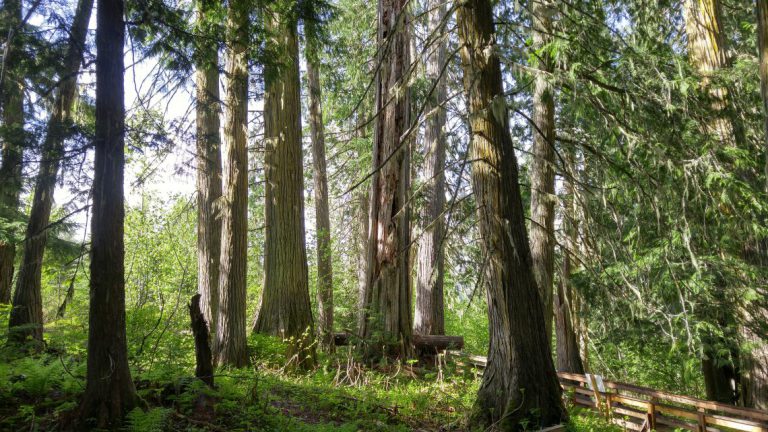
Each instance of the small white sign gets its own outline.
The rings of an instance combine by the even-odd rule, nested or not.
[[[587,381],[587,385],[589,389],[594,391],[593,382],[597,385],[597,391],[601,393],[606,393],[603,377],[601,375],[597,375],[585,374]]]

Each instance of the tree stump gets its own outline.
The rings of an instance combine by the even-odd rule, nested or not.
[[[196,377],[206,383],[210,387],[214,387],[213,368],[212,353],[209,340],[209,328],[200,307],[201,294],[196,294],[191,299],[189,306],[191,325],[195,343],[196,366],[195,373]]]

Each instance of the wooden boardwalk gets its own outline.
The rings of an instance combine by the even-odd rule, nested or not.
[[[746,408],[669,393],[649,388],[582,375],[558,372],[559,380],[565,392],[564,397],[574,405],[594,410],[606,415],[614,423],[621,426],[626,430],[639,431],[648,431],[652,430],[669,431],[680,429],[696,432],[742,431],[747,432],[768,432],[768,412],[754,409]],[[486,357],[469,355],[452,352],[451,354],[458,357],[457,362],[471,365],[481,369],[486,365]]]

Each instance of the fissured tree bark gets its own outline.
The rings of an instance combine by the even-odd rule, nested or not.
[[[333,335],[334,318],[332,245],[329,206],[325,143],[321,99],[321,88],[320,77],[318,68],[319,64],[317,41],[308,40],[307,45],[306,62],[309,99],[309,118],[312,148],[314,191],[317,247],[317,289],[318,331],[321,347],[327,351],[334,350]]]
[[[410,105],[407,77],[410,61],[408,35],[407,0],[378,0],[378,20],[379,68],[376,75],[375,128],[373,155],[373,174],[371,181],[368,252],[368,273],[366,279],[360,333],[363,340],[361,348],[367,360],[375,361],[383,356],[408,357],[412,352],[411,296],[409,267],[410,225],[408,194],[410,187],[409,139],[403,137],[410,124]]]
[[[551,42],[553,33],[551,16],[555,6],[548,0],[533,0],[530,5],[532,24],[532,48],[536,57],[534,64],[535,72],[533,96],[532,129],[533,145],[530,171],[531,193],[530,212],[531,216],[530,231],[531,250],[534,274],[543,304],[546,333],[550,340],[552,335],[553,299],[554,252],[556,242],[554,235],[555,209],[555,121],[554,88],[551,82],[554,61],[546,45]]]
[[[115,427],[136,404],[138,399],[128,366],[125,317],[124,246],[124,144],[125,122],[124,95],[124,4],[122,0],[97,0],[96,114],[94,146],[94,175],[92,197],[89,328],[87,352],[86,388],[80,408],[80,418],[83,423],[102,428]]]
[[[265,180],[266,184],[265,221],[264,288],[256,321],[254,331],[291,339],[289,357],[291,361],[303,366],[314,364],[313,323],[309,294],[303,199],[303,169],[300,92],[297,23],[288,13],[274,10],[265,22],[268,33],[267,51],[276,55],[265,68]]]
[[[219,287],[219,304],[214,343],[214,356],[218,365],[242,367],[248,364],[246,340],[246,299],[248,174],[247,147],[248,73],[248,52],[251,2],[247,0],[231,0],[228,7],[227,28],[227,48],[228,58],[227,69],[226,100],[227,114],[224,129],[226,144],[226,170],[224,174],[224,188],[221,210],[221,247]]]
[[[478,210],[478,223],[483,241],[483,248],[488,257],[485,280],[487,302],[489,310],[490,342],[488,360],[471,421],[475,425],[486,427],[493,425],[501,430],[522,430],[526,420],[532,422],[527,427],[540,428],[560,423],[568,417],[561,400],[561,390],[552,360],[550,344],[546,336],[543,307],[533,272],[518,178],[518,167],[510,132],[500,64],[496,49],[492,6],[489,0],[467,0],[457,10],[457,18],[464,87],[467,93],[471,134],[472,183]]]
[[[197,240],[198,292],[201,296],[200,306],[211,334],[215,336],[219,302],[219,290],[221,238],[221,219],[217,217],[216,205],[222,194],[222,168],[220,126],[219,114],[221,110],[219,85],[218,48],[213,30],[217,23],[211,21],[211,17],[221,5],[219,0],[197,0],[197,14],[196,31],[198,36],[195,55],[196,69],[195,73],[196,89],[196,151],[197,171],[196,175],[197,189]]]
[[[428,5],[429,16],[428,33],[432,46],[427,48],[426,77],[434,88],[432,94],[426,101],[426,113],[424,137],[426,152],[423,171],[425,183],[422,189],[424,196],[424,206],[421,215],[422,232],[418,245],[416,284],[416,304],[414,322],[414,333],[428,335],[445,335],[444,312],[444,244],[445,230],[444,226],[446,137],[444,131],[446,116],[444,104],[446,100],[446,88],[445,81],[441,76],[446,60],[446,50],[444,32],[446,17],[446,3],[441,0],[431,0]]]

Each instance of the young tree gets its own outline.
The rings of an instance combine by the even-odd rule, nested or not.
[[[45,138],[42,147],[42,157],[35,183],[35,188],[27,228],[20,269],[18,274],[9,323],[9,338],[20,343],[28,338],[42,342],[43,338],[43,316],[41,286],[41,278],[43,257],[47,241],[47,234],[57,176],[64,149],[62,144],[72,131],[72,110],[76,95],[77,85],[77,76],[83,59],[88,25],[93,7],[94,0],[79,0],[70,31],[67,51],[58,75],[60,81],[57,89],[52,112],[47,125]]]
[[[94,175],[92,197],[89,330],[88,336],[86,389],[80,407],[80,419],[95,419],[95,426],[101,428],[117,426],[125,414],[137,404],[137,396],[128,365],[125,320],[124,243],[124,192],[123,187],[125,159],[124,154],[125,117],[124,98],[124,5],[122,0],[98,0],[96,43],[97,50],[96,71],[96,126],[94,144]]]
[[[368,246],[370,215],[370,204],[369,187],[361,186],[358,192],[355,194],[357,203],[356,213],[357,221],[356,243],[358,253],[356,258],[357,266],[358,297],[357,306],[358,308],[357,321],[358,328],[362,328],[363,322],[366,317],[364,312],[365,308],[367,280],[369,263],[368,260]]]
[[[355,193],[356,209],[356,222],[357,226],[355,239],[357,248],[356,265],[357,263],[357,305],[358,309],[357,316],[357,328],[363,328],[363,322],[366,318],[365,309],[367,280],[369,267],[368,257],[369,247],[368,249],[370,214],[370,195],[371,185],[362,184]],[[356,119],[355,136],[361,139],[365,139],[367,135],[367,115],[363,114],[368,112],[366,103],[360,108]],[[358,158],[362,157],[363,151],[358,151]]]
[[[426,63],[426,75],[434,90],[426,102],[425,141],[426,154],[423,174],[426,180],[423,190],[425,201],[421,216],[422,230],[418,248],[416,284],[416,304],[414,322],[414,332],[418,334],[441,335],[445,334],[443,285],[444,277],[444,243],[445,169],[446,147],[444,130],[446,118],[445,106],[446,90],[445,80],[441,76],[446,60],[446,47],[444,27],[446,16],[446,3],[440,0],[430,0],[427,6],[429,12],[428,35],[432,46],[428,48]]]
[[[248,185],[247,140],[248,82],[248,54],[251,2],[247,0],[230,0],[227,21],[227,50],[228,54],[226,94],[227,114],[224,129],[226,144],[226,169],[224,173],[224,192],[222,198],[221,221],[221,252],[219,287],[219,304],[214,345],[214,354],[217,364],[244,367],[248,361],[246,341],[246,321],[247,219]]]
[[[496,48],[492,5],[489,0],[468,0],[457,9],[457,18],[464,87],[466,91],[471,129],[470,159],[475,161],[472,170],[472,184],[477,206],[477,216],[485,253],[488,257],[485,278],[490,330],[488,361],[472,418],[473,424],[497,427],[501,430],[517,430],[524,419],[533,419],[537,428],[561,423],[567,416],[561,398],[561,390],[552,360],[550,344],[546,336],[543,307],[533,272],[519,184],[517,163],[510,131],[499,58]]]
[[[555,121],[554,90],[551,80],[553,61],[550,50],[546,49],[546,45],[551,43],[553,31],[551,16],[555,6],[548,0],[533,0],[531,4],[533,50],[536,57],[533,97],[532,132],[533,139],[532,158],[530,171],[531,193],[530,212],[531,216],[530,231],[531,250],[534,274],[543,304],[546,333],[551,340],[552,330],[554,258],[555,239],[554,235],[555,207]]]
[[[265,136],[266,142],[265,165],[266,200],[265,205],[265,248],[264,261],[265,281],[254,331],[293,339],[291,346],[292,354],[298,355],[298,363],[307,366],[314,362],[314,351],[309,340],[313,335],[313,325],[309,293],[304,217],[303,192],[303,170],[300,92],[297,23],[289,14],[277,12],[265,18],[268,34],[267,51],[276,54],[277,61],[265,67]]]
[[[216,204],[222,194],[222,171],[220,127],[220,103],[218,57],[218,46],[211,37],[211,28],[217,24],[211,18],[222,4],[219,0],[197,0],[197,14],[196,31],[198,35],[196,47],[196,70],[195,74],[197,102],[196,107],[196,123],[197,129],[196,144],[197,176],[197,250],[198,272],[198,292],[201,296],[200,305],[211,334],[215,336],[219,302],[219,274],[221,243],[221,220],[217,217]]]
[[[368,252],[368,274],[366,278],[360,333],[364,341],[362,346],[365,356],[371,361],[386,355],[407,357],[411,352],[411,299],[409,265],[410,225],[408,194],[410,187],[410,161],[409,140],[403,136],[410,125],[410,104],[407,77],[410,60],[409,52],[407,0],[378,0],[378,36],[379,54],[376,78],[375,125],[372,186],[370,205]]]
[[[0,118],[2,125],[0,132],[2,159],[0,163],[0,222],[4,223],[15,222],[18,218],[19,198],[22,186],[22,172],[24,139],[24,80],[18,71],[18,67],[22,53],[22,0],[5,0],[0,11],[0,31],[4,40],[4,55],[0,77]],[[14,228],[4,229],[4,236],[0,238],[0,303],[10,303],[16,250],[13,238]]]
[[[333,310],[333,280],[331,230],[330,222],[324,129],[321,101],[321,86],[318,68],[319,64],[317,41],[308,40],[306,50],[307,78],[309,90],[309,117],[312,147],[315,210],[317,245],[317,287],[318,329],[321,345],[325,350],[330,351],[334,349],[333,336],[333,325],[334,321]]]

